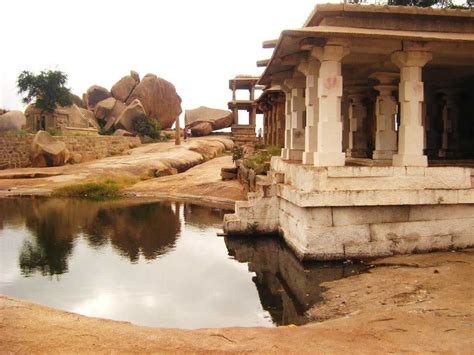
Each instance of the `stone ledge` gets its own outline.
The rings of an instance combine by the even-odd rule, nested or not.
[[[317,167],[285,161],[278,157],[273,157],[271,163],[271,170],[276,173],[284,174],[284,182],[299,190],[308,192],[313,191],[336,191],[341,190],[348,191],[371,190],[409,190],[432,189],[471,189],[471,168],[453,167],[429,167],[425,168],[415,167],[394,167],[388,166],[384,167],[368,166],[356,167],[352,166],[330,167]]]
[[[411,190],[377,190],[355,191],[316,191],[310,192],[300,191],[286,184],[278,184],[276,195],[300,207],[319,207],[342,206],[382,206],[405,205],[435,205],[458,204],[474,204],[474,189],[453,189],[449,190],[437,189]]]

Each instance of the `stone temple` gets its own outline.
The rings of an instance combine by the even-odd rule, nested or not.
[[[283,31],[278,39],[264,42],[264,47],[274,48],[271,58],[257,63],[265,68],[257,84],[266,86],[260,101],[265,117],[264,124],[266,141],[284,145],[281,156],[272,159],[270,172],[257,181],[257,191],[248,195],[248,201],[237,202],[235,214],[225,216],[224,227],[227,234],[244,234],[255,230],[260,233],[279,233],[301,259],[322,260],[380,256],[474,246],[474,190],[473,186],[474,142],[474,12],[467,10],[337,4],[317,5],[302,28]]]

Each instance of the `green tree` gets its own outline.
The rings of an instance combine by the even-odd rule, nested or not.
[[[67,79],[67,75],[60,71],[46,70],[48,71],[42,71],[37,75],[28,71],[24,71],[18,76],[17,83],[19,94],[26,94],[22,101],[26,104],[30,103],[34,100],[35,106],[44,112],[54,112],[56,105],[65,106],[69,106],[73,104],[70,89],[65,86]]]

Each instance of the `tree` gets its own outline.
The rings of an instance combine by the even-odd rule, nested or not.
[[[17,83],[19,95],[20,94],[26,93],[26,97],[21,100],[26,104],[27,104],[35,100],[35,106],[43,112],[52,112],[56,109],[56,105],[65,106],[69,106],[73,104],[70,89],[65,86],[67,79],[67,75],[60,71],[46,70],[48,71],[41,71],[40,74],[36,75],[28,71],[24,71],[18,76]]]

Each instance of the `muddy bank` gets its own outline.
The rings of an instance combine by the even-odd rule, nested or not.
[[[81,316],[5,297],[0,297],[0,348],[12,352],[78,352],[108,352],[112,351],[129,352],[245,352],[338,353],[435,352],[466,353],[473,348],[472,329],[474,302],[473,293],[474,250],[404,256],[381,259],[373,263],[375,267],[368,273],[324,284],[327,290],[324,294],[325,302],[314,307],[310,312],[311,316],[323,320],[300,327],[203,329],[194,331],[140,327],[127,323]]]

